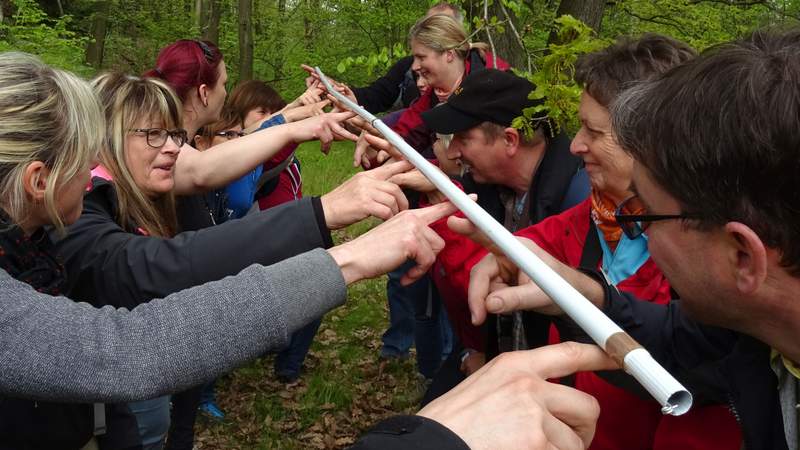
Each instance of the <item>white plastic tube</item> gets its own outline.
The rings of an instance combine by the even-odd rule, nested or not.
[[[316,68],[317,73],[329,93],[346,106],[368,121],[418,169],[485,234],[570,317],[600,346],[623,366],[661,405],[663,414],[682,415],[690,409],[692,402],[692,395],[644,349],[611,320],[509,232],[463,192],[444,174],[409,145],[403,139],[376,117],[336,91],[320,69]]]

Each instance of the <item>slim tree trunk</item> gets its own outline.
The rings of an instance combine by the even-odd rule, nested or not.
[[[239,0],[239,16],[238,20],[239,26],[239,81],[245,81],[253,78],[253,49],[252,26],[251,20],[252,12],[252,0]]]
[[[222,10],[221,0],[205,0],[208,7],[208,22],[203,29],[203,38],[214,43],[219,43],[219,28]]]
[[[274,54],[273,60],[275,61],[274,68],[274,79],[279,80],[283,78],[284,74],[284,67],[286,58],[285,55],[285,40],[286,32],[283,27],[278,27],[274,30],[278,35],[275,41]],[[278,12],[278,17],[279,23],[285,23],[286,9],[286,0],[278,0],[277,4]]]
[[[92,21],[91,29],[92,39],[87,45],[85,57],[88,64],[95,68],[99,69],[102,65],[103,61],[105,40],[108,29],[108,19],[110,0],[99,0],[96,5],[96,9]]]

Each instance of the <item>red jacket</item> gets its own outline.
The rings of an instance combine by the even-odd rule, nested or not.
[[[740,445],[740,429],[732,416],[725,406],[697,407],[683,417],[663,416],[657,403],[651,399],[644,400],[609,384],[592,373],[580,373],[576,375],[575,387],[596,397],[601,405],[601,414],[591,449],[738,449]],[[442,220],[432,226],[446,241],[445,249],[438,255],[432,274],[456,333],[465,347],[483,350],[484,346],[478,328],[471,325],[466,298],[470,270],[487,252],[471,241],[450,231]],[[587,200],[558,215],[549,217],[535,225],[519,231],[516,235],[528,238],[562,262],[573,267],[579,266],[589,227],[591,201]],[[635,274],[616,285],[620,290],[632,293],[639,298],[662,304],[668,303],[671,298],[669,283],[652,260],[648,259]],[[557,334],[551,333],[556,342]]]

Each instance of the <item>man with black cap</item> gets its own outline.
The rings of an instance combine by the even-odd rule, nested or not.
[[[523,115],[523,110],[541,103],[527,97],[535,87],[528,80],[503,71],[487,69],[470,74],[444,104],[422,114],[426,126],[437,133],[454,135],[446,153],[449,159],[460,159],[476,183],[495,185],[504,227],[513,232],[529,226],[567,209],[585,199],[589,192],[588,180],[580,170],[580,160],[569,152],[570,139],[558,130],[555,124],[543,114],[533,118],[533,132],[529,135],[511,126],[513,120]],[[452,377],[454,367],[459,367],[467,376],[483,363],[483,352],[490,358],[503,351],[538,347],[547,343],[549,319],[537,314],[496,317],[486,328],[487,340],[479,329],[471,327],[465,304],[468,275],[459,267],[471,253],[479,250],[478,246],[455,234],[442,221],[433,227],[445,238],[447,245],[432,272],[448,310],[448,314],[465,348],[445,365],[451,370],[444,370],[425,400],[449,388],[460,376]],[[481,204],[489,211],[492,205]],[[487,201],[479,195],[479,202]],[[464,189],[470,191],[468,182]]]

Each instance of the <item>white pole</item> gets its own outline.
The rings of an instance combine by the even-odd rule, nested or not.
[[[450,179],[422,156],[384,123],[334,89],[318,66],[315,70],[330,94],[360,116],[367,120],[444,194],[527,275],[570,317],[600,346],[645,388],[662,406],[663,414],[682,415],[691,408],[692,395],[644,349],[596,307],[525,246],[455,185]]]

